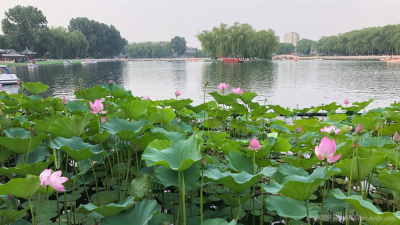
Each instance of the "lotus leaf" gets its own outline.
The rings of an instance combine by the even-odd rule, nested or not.
[[[0,185],[0,195],[6,195],[8,194],[27,199],[31,197],[38,189],[40,185],[40,182],[39,177],[30,175],[29,175],[25,178],[16,178],[12,179],[5,184],[4,185]]]
[[[355,180],[364,180],[367,175],[375,169],[375,167],[381,164],[387,160],[384,157],[380,156],[373,156],[369,158],[363,158],[355,157],[353,161],[353,166],[352,179]],[[347,177],[350,177],[351,167],[352,163],[352,159],[343,159],[336,163],[335,162],[335,166],[342,170],[341,174]]]
[[[153,177],[147,174],[146,174],[142,176],[134,179],[132,181],[129,189],[129,193],[134,196],[136,195],[141,198],[146,194],[147,194],[151,191],[153,187],[153,183],[154,179]]]
[[[238,174],[235,174],[228,171],[228,172],[221,173],[218,169],[214,168],[210,168],[204,171],[204,176],[214,181],[219,182],[223,184],[231,190],[237,193],[240,193],[248,189],[259,179],[264,176],[269,177],[276,172],[276,168],[272,167],[267,167],[255,175],[251,175],[244,171]]]
[[[97,145],[93,145],[83,142],[82,138],[76,137],[68,138],[58,137],[51,141],[50,146],[51,148],[60,149],[64,151],[72,158],[77,161],[78,161],[89,158],[95,155],[104,154],[104,152],[101,147],[102,146]]]
[[[198,145],[196,137],[193,134],[189,139],[185,140],[179,140],[171,142],[171,147],[161,150],[155,149],[151,147],[147,147],[143,154],[143,157],[146,161],[147,166],[162,165],[176,171],[183,171],[189,168],[192,164],[201,159],[200,147]]]
[[[74,116],[72,117],[65,117],[57,120],[51,125],[50,126],[48,130],[52,135],[66,138],[70,138],[75,136],[78,137],[83,133],[84,129],[91,119],[91,117],[90,116],[80,117]]]
[[[78,97],[94,102],[96,99],[100,99],[104,98],[111,93],[105,88],[100,86],[95,86],[93,87],[88,89],[84,89],[79,91],[75,91],[74,95],[75,94]]]
[[[117,215],[122,211],[134,205],[134,198],[132,197],[128,197],[126,201],[120,204],[111,203],[106,205],[101,205],[100,207],[96,206],[91,203],[89,203],[85,205],[80,205],[77,209],[78,212],[85,214],[87,214],[93,211],[94,211],[105,217],[108,217]]]
[[[133,121],[129,122],[124,119],[121,119],[114,117],[111,119],[106,123],[102,123],[102,127],[106,129],[108,133],[113,134],[115,134],[122,139],[126,141],[130,141],[137,137],[140,134],[141,130],[145,124],[148,124],[148,120],[142,119],[139,121]]]
[[[5,137],[1,137],[0,140],[0,145],[1,145],[12,151],[16,153],[21,154],[25,153],[39,146],[44,139],[48,138],[47,134],[40,133],[38,136],[30,138],[29,137],[25,138],[15,137],[17,138]],[[16,129],[18,128],[13,128]]]
[[[126,103],[122,104],[121,109],[122,112],[125,116],[125,118],[129,118],[133,120],[135,120],[139,119],[139,117],[146,113],[148,108],[150,107],[151,103],[150,101],[134,100]]]
[[[137,203],[136,204],[134,208],[120,213],[116,216],[106,217],[102,223],[104,225],[112,225],[116,224],[121,225],[148,225],[149,220],[152,218],[154,213],[161,210],[160,207],[155,200],[149,200],[145,199]]]
[[[229,223],[226,221],[222,219],[218,218],[214,219],[210,219],[203,221],[204,222],[200,224],[203,225],[235,225],[237,224],[235,219],[234,219],[230,222]]]
[[[171,186],[180,187],[179,182],[179,177],[178,172],[168,168],[164,166],[158,166],[155,175],[164,186],[167,187]],[[185,193],[188,193],[189,191],[196,190],[196,185],[198,180],[200,176],[200,169],[198,165],[197,164],[193,164],[187,169],[183,171],[184,180],[185,186]]]
[[[226,158],[229,162],[228,167],[234,170],[239,172],[244,171],[250,174],[253,174],[254,172],[254,165],[252,161],[253,160],[251,160],[243,154],[238,153],[234,151],[233,151],[228,154],[230,155],[226,156]]]
[[[31,94],[36,95],[43,92],[46,92],[49,87],[49,86],[44,84],[41,82],[24,82],[22,83],[22,87],[23,87],[31,93]]]
[[[266,208],[271,211],[277,211],[278,215],[285,218],[290,218],[294,220],[299,220],[304,218],[307,217],[307,211],[306,207],[302,205],[303,203],[304,202],[300,201],[286,197],[281,195],[282,196],[268,196],[265,200]],[[314,218],[318,217],[318,212],[315,210],[311,210],[309,211],[311,219],[312,218]]]

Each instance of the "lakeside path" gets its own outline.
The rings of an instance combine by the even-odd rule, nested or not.
[[[388,57],[395,58],[400,58],[400,55],[396,55],[394,56],[326,56],[302,57],[298,57],[299,60],[314,60],[318,58],[321,58],[325,60],[379,60],[382,58]]]

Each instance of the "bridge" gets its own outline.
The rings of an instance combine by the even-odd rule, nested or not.
[[[272,56],[272,60],[292,60],[297,61],[298,59],[298,57],[294,55],[277,55],[273,57]]]

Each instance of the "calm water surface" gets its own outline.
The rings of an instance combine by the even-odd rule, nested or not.
[[[296,107],[296,103],[301,108],[335,102],[342,104],[346,98],[351,102],[374,99],[369,108],[384,107],[400,99],[400,64],[388,65],[384,62],[374,61],[327,61],[301,60],[296,63],[291,61],[269,62],[254,62],[239,64],[231,64],[181,61],[173,62],[106,62],[87,65],[76,64],[67,66],[61,65],[55,65],[41,66],[37,68],[19,67],[10,67],[10,71],[16,74],[23,82],[33,82],[40,81],[50,86],[45,96],[74,98],[75,86],[79,86],[78,79],[83,78],[82,88],[89,88],[95,85],[106,85],[110,79],[129,90],[136,96],[148,95],[152,100],[175,98],[174,92],[179,89],[182,98],[191,98],[196,105],[203,102],[204,83],[208,81],[207,92],[217,91],[216,85],[222,82],[229,82],[229,93],[231,87],[239,87],[258,94],[256,101],[263,103],[267,97],[267,104],[277,104],[287,107]],[[5,91],[12,93],[18,92],[17,84],[3,87]],[[211,100],[212,96],[206,95],[206,100]]]

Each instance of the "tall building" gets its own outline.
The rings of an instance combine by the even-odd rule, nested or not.
[[[284,41],[282,42],[286,43],[290,43],[294,45],[295,47],[297,44],[297,43],[300,39],[300,35],[298,33],[294,32],[289,32],[291,33],[285,33],[284,37]]]

